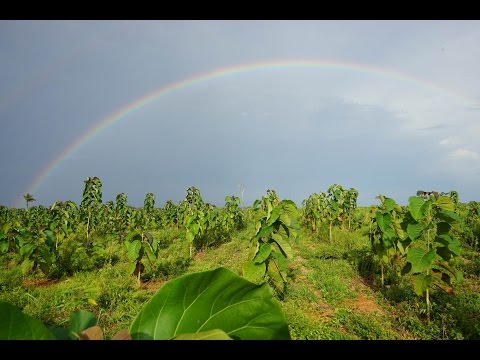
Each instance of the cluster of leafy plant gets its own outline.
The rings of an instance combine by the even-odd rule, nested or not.
[[[264,284],[258,285],[250,282],[223,267],[214,270],[181,276],[166,283],[143,307],[132,322],[129,331],[123,330],[116,334],[111,340],[140,339],[144,340],[189,339],[253,339],[275,340],[290,339],[289,329],[279,304],[268,285]],[[87,311],[79,311],[71,315],[68,328],[50,328],[11,305],[0,301],[0,340],[20,339],[25,340],[62,339],[99,340],[103,339],[102,329],[97,325],[95,314]]]
[[[253,207],[255,214],[255,234],[251,240],[251,250],[249,258],[243,269],[243,273],[246,278],[254,282],[260,282],[266,280],[279,295],[283,294],[287,280],[288,259],[293,258],[293,253],[291,245],[291,240],[297,240],[300,227],[298,221],[299,214],[295,203],[290,200],[284,200],[280,201],[274,190],[267,190],[266,196],[261,199],[254,202]]]
[[[164,211],[164,223],[177,228],[182,227],[185,231],[185,237],[189,245],[191,256],[196,250],[211,246],[227,241],[230,237],[233,230],[239,230],[245,226],[244,215],[243,211],[239,207],[240,201],[238,197],[232,196],[227,196],[225,200],[225,208],[219,209],[214,205],[204,202],[198,188],[191,187],[186,190],[186,195],[176,208],[170,200],[166,205]]]
[[[389,265],[395,269],[399,264],[399,260],[406,254],[406,250],[412,240],[408,238],[402,228],[403,210],[393,199],[380,195],[375,198],[380,199],[381,203],[371,220],[372,221],[369,235],[372,253],[377,256],[380,261],[381,267],[381,284],[385,285],[384,266]]]
[[[332,240],[332,227],[335,225],[343,225],[348,224],[348,229],[351,229],[352,223],[357,205],[358,192],[355,188],[343,189],[341,185],[335,184],[328,188],[327,193],[320,192],[311,194],[307,200],[304,200],[302,204],[304,208],[303,215],[304,222],[311,227],[312,231],[316,232],[320,225],[325,222],[329,227],[329,239]]]
[[[10,209],[0,206],[0,255],[10,254],[20,265],[25,274],[41,270],[48,278],[59,278],[77,271],[92,269],[92,265],[97,266],[113,261],[115,257],[106,250],[114,248],[116,242],[125,245],[126,255],[130,261],[130,272],[139,278],[148,265],[154,277],[157,263],[160,240],[152,235],[155,230],[174,229],[183,229],[192,256],[194,250],[221,243],[229,239],[232,232],[237,231],[245,226],[245,212],[239,207],[240,201],[237,196],[226,196],[225,208],[219,209],[213,205],[204,202],[198,189],[194,187],[187,189],[185,199],[176,206],[169,200],[163,208],[155,208],[155,195],[147,192],[142,209],[127,205],[127,196],[123,193],[118,194],[115,202],[102,203],[102,181],[97,177],[89,177],[85,179],[81,205],[77,206],[73,201],[57,201],[49,208],[37,206],[26,209]],[[26,204],[36,200],[29,194],[25,194]]]
[[[408,206],[404,209],[397,205],[393,199],[382,196],[377,197],[383,202],[378,209],[372,221],[370,236],[373,253],[379,257],[382,263],[404,264],[400,274],[404,276],[409,276],[413,290],[419,296],[425,295],[427,320],[430,320],[430,293],[435,289],[440,289],[447,293],[452,294],[454,284],[462,281],[462,274],[455,269],[455,260],[461,253],[460,242],[457,237],[462,219],[455,212],[455,203],[451,197],[434,194],[426,196],[422,195],[410,197]]]
[[[227,196],[225,199],[225,204],[223,213],[221,217],[221,224],[224,229],[229,232],[235,230],[240,230],[245,227],[245,214],[241,211],[240,206],[240,198],[235,196]]]
[[[480,249],[480,202],[472,201],[465,205],[465,212],[464,223],[462,229],[462,237],[466,244],[476,249]]]
[[[145,269],[145,259],[148,259],[152,267],[157,258],[159,248],[158,241],[153,238],[152,234],[140,231],[141,232],[131,232],[126,238],[124,243],[130,263],[128,271],[131,274],[137,276],[139,284],[141,275]]]

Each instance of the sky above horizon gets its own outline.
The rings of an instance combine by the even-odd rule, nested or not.
[[[480,81],[480,21],[251,21],[1,21],[0,26],[0,206],[26,207],[22,195],[30,192],[37,201],[30,205],[49,205],[58,200],[80,202],[86,177],[98,176],[103,184],[103,202],[114,200],[118,193],[124,192],[131,206],[142,206],[147,192],[156,194],[156,207],[163,207],[167,199],[179,203],[190,185],[199,188],[204,200],[222,207],[226,195],[241,196],[240,185],[245,186],[244,205],[248,206],[273,188],[281,198],[293,199],[298,205],[312,193],[326,191],[332,183],[359,190],[359,205],[379,204],[376,195],[390,196],[403,205],[417,190],[458,191],[461,202],[480,201]]]

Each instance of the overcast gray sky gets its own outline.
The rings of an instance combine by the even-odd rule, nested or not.
[[[0,205],[25,206],[21,196],[30,191],[39,204],[50,205],[57,200],[80,201],[86,176],[98,176],[103,182],[103,202],[113,200],[119,192],[127,193],[129,205],[141,206],[147,192],[156,194],[156,206],[163,206],[167,200],[180,201],[189,185],[199,188],[205,201],[222,206],[226,195],[240,195],[239,184],[245,185],[244,205],[250,205],[268,189],[275,189],[280,197],[294,200],[298,205],[313,192],[325,191],[334,183],[359,190],[359,205],[377,204],[375,197],[380,194],[392,197],[404,205],[417,190],[458,191],[462,202],[480,199],[480,21],[0,21]],[[163,87],[217,70],[244,66],[244,70],[204,79],[152,100],[96,132],[91,130],[108,116]],[[260,68],[246,64],[274,63],[278,65]],[[320,64],[306,67],[300,61]],[[71,148],[83,135],[85,140]]]

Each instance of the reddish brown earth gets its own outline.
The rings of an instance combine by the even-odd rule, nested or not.
[[[54,279],[26,279],[28,280],[24,280],[22,284],[25,287],[45,287],[58,283],[58,280]]]

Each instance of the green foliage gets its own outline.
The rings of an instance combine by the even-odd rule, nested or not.
[[[357,208],[358,191],[353,188],[349,189],[343,193],[345,198],[345,201],[343,202],[345,210],[347,221],[348,219],[348,229],[351,230],[352,228],[352,222],[354,218],[355,209]]]
[[[430,319],[430,291],[437,288],[449,293],[453,293],[452,285],[456,282],[460,282],[463,277],[454,267],[454,259],[460,255],[460,242],[455,236],[454,230],[458,230],[460,218],[453,212],[455,205],[451,197],[444,196],[431,196],[426,199],[418,197],[410,197],[408,209],[410,216],[406,216],[402,227],[407,229],[410,239],[415,242],[408,250],[406,258],[407,263],[401,273],[406,274],[411,274],[411,282],[414,292],[420,296],[426,293],[427,318]]]
[[[142,224],[144,228],[154,228],[155,226],[155,219],[154,215],[155,209],[155,195],[152,193],[147,193],[144,202],[143,215]]]
[[[36,270],[38,266],[42,272],[48,276],[52,275],[53,269],[56,265],[56,261],[58,257],[58,253],[55,247],[55,242],[52,231],[48,229],[41,233],[36,234],[24,228],[20,228],[16,230],[15,242],[15,246],[20,256],[21,262],[20,267],[24,275],[31,271]]]
[[[155,204],[155,195],[152,193],[147,193],[144,202],[144,209],[147,214],[149,214],[153,213]]]
[[[273,297],[270,289],[266,284],[256,285],[223,268],[215,270],[187,275],[171,280],[162,287],[143,308],[133,322],[130,331],[133,339],[171,339],[182,334],[193,334],[182,338],[191,338],[196,334],[203,336],[213,334],[204,332],[220,329],[230,337],[236,339],[290,339],[288,328],[278,303]]]
[[[10,252],[14,251],[15,247],[14,238],[15,232],[11,228],[11,224],[7,222],[6,222],[0,226],[0,255],[3,255],[9,252]]]
[[[225,199],[225,205],[222,214],[221,222],[221,226],[228,232],[234,230],[240,230],[244,227],[245,221],[244,213],[241,210],[239,206],[240,204],[240,198],[235,196],[227,196]]]
[[[220,224],[219,211],[214,205],[204,202],[198,189],[194,187],[187,188],[185,199],[180,202],[177,214],[178,218],[183,224],[186,234],[185,236],[190,248],[190,256],[192,256],[194,249],[204,248],[219,243],[229,237],[224,233]]]
[[[461,236],[464,242],[468,245],[479,250],[480,246],[480,203],[475,201],[470,201],[466,206],[466,213],[464,218],[464,222],[461,231]]]
[[[130,261],[130,265],[128,269],[129,273],[137,276],[139,281],[142,272],[144,272],[145,267],[144,258],[148,259],[149,263],[153,266],[157,258],[159,250],[159,245],[158,240],[154,239],[150,233],[147,233],[135,231],[127,235],[124,243],[126,248],[128,257]]]
[[[30,315],[37,316],[46,323],[62,326],[68,322],[68,315],[82,305],[101,313],[101,325],[108,334],[118,321],[123,327],[129,324],[143,302],[150,298],[149,293],[163,282],[190,271],[203,271],[219,266],[227,266],[257,284],[267,281],[282,299],[282,307],[289,296],[305,296],[300,303],[287,305],[300,307],[306,314],[296,318],[294,338],[382,338],[390,336],[369,327],[368,322],[376,319],[347,311],[340,317],[329,312],[352,303],[358,282],[352,279],[359,274],[367,284],[381,272],[386,285],[378,289],[392,305],[408,312],[408,316],[397,321],[415,338],[479,338],[477,315],[480,302],[475,292],[480,272],[478,253],[480,234],[480,211],[478,202],[458,203],[458,193],[421,192],[403,207],[386,197],[380,197],[382,205],[356,209],[357,193],[354,189],[345,190],[338,185],[332,185],[327,193],[312,194],[303,204],[302,223],[311,230],[306,232],[301,246],[291,247],[299,231],[298,223],[281,214],[287,210],[272,189],[251,208],[240,209],[239,197],[226,196],[224,208],[218,208],[203,201],[197,188],[188,188],[186,198],[177,206],[170,201],[164,207],[155,209],[153,193],[146,194],[143,208],[128,207],[126,194],[118,194],[115,202],[101,203],[101,181],[88,178],[85,185],[84,198],[80,207],[71,201],[56,201],[50,208],[40,205],[17,209],[0,206],[0,299],[17,305]],[[49,328],[57,338],[99,338],[98,329],[83,333],[94,326],[80,330]],[[230,338],[220,328],[181,335],[176,338]],[[111,270],[119,275],[85,289],[82,284],[95,282],[89,272],[98,268],[98,277]],[[431,322],[431,328],[418,319],[418,314],[427,314]],[[135,280],[127,272],[142,276],[143,286],[135,286]],[[326,318],[317,318],[318,310],[328,306]],[[83,276],[90,279],[74,285],[70,281]],[[294,251],[300,255],[297,261],[291,262]],[[184,238],[190,242],[190,255],[185,245]],[[464,285],[457,287],[463,277],[460,268],[465,275]],[[232,243],[211,247],[232,239]],[[68,281],[54,281],[67,276]],[[250,254],[246,246],[251,239]],[[328,237],[330,242],[317,242]]]
[[[257,207],[256,224],[256,232],[251,241],[251,252],[249,261],[244,266],[243,273],[246,278],[252,281],[259,282],[266,278],[275,290],[279,293],[283,293],[285,285],[287,281],[287,259],[293,257],[290,240],[296,240],[298,236],[299,225],[298,220],[299,215],[298,210],[294,202],[290,200],[285,200],[279,201],[267,193],[267,196],[263,198],[263,203],[255,202],[257,206],[261,205],[261,207]]]
[[[97,177],[88,177],[84,181],[85,185],[82,197],[82,201],[80,207],[80,215],[82,220],[86,226],[86,246],[90,246],[89,240],[90,234],[92,230],[94,230],[98,222],[98,214],[100,206],[102,203],[102,185],[101,180]]]
[[[168,200],[165,205],[163,211],[163,218],[162,216],[164,226],[174,227],[178,229],[179,225],[178,215],[177,208],[174,203],[170,200]]]
[[[0,323],[0,340],[53,340],[55,337],[48,328],[39,321],[24,313],[14,306],[0,301],[0,319],[3,319]]]
[[[91,327],[96,325],[96,319],[95,314],[88,311],[79,311],[71,314],[69,323],[69,327],[68,329],[73,336],[80,337],[80,333],[85,330]]]
[[[408,239],[406,234],[410,234],[412,229],[408,229],[406,232],[402,229],[401,224],[403,209],[391,198],[380,195],[376,197],[380,199],[381,203],[371,220],[371,223],[369,235],[372,253],[380,259],[381,265],[381,282],[384,286],[384,266],[387,265],[393,267],[397,264],[400,257],[405,255],[407,248],[413,239]]]
[[[137,315],[130,328],[131,337],[124,332],[122,339],[290,339],[288,327],[279,304],[274,298],[271,290],[266,284],[256,285],[223,268],[210,271],[186,275],[167,282],[143,307]],[[53,328],[49,330],[39,321],[25,314],[16,307],[0,301],[0,339],[30,339],[34,340],[47,339],[103,339],[102,329],[96,325],[97,320],[94,314],[88,311],[78,311],[71,314],[68,328]]]
[[[303,222],[310,226],[313,232],[316,232],[322,222],[326,221],[326,213],[328,205],[328,201],[325,193],[314,193],[309,196],[309,198],[302,203],[304,207],[303,216]]]
[[[347,190],[343,189],[341,185],[335,184],[330,186],[326,194],[322,192],[311,194],[308,199],[303,202],[304,208],[303,216],[304,222],[310,226],[315,233],[321,223],[329,223],[329,241],[332,242],[332,229],[333,225],[338,224],[344,226],[345,222],[348,224],[348,229],[351,229],[352,222],[357,204],[358,190],[351,188]]]
[[[219,329],[212,329],[214,330],[203,331],[198,333],[194,333],[182,334],[177,336],[172,339],[174,340],[232,340],[232,338],[228,336],[225,332]]]

